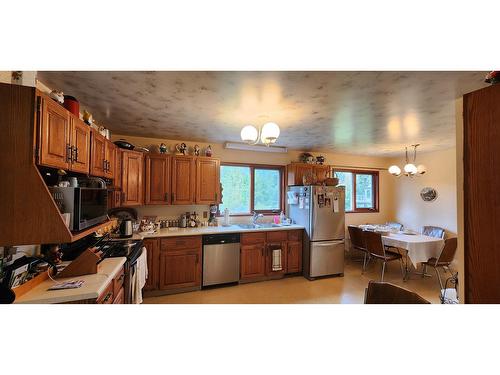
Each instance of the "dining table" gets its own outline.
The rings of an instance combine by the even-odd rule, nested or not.
[[[405,279],[408,279],[410,271],[409,264],[410,260],[416,270],[418,263],[426,262],[431,257],[438,258],[444,245],[444,241],[442,238],[438,238],[416,233],[410,233],[399,232],[395,233],[389,233],[382,236],[382,241],[385,246],[388,246],[406,250],[406,263],[405,265],[406,275]]]

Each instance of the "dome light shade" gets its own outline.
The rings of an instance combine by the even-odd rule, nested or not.
[[[244,142],[253,143],[257,141],[259,136],[258,131],[255,127],[251,125],[248,125],[243,127],[240,134],[241,138]]]
[[[417,173],[422,174],[426,173],[426,167],[422,164],[421,164],[417,166]]]
[[[401,174],[401,170],[398,166],[394,165],[391,165],[388,170],[390,174],[397,176],[399,176]]]
[[[408,175],[413,175],[417,173],[417,168],[414,164],[410,163],[409,163],[405,165],[404,168],[405,173],[410,174]]]
[[[275,123],[271,122],[265,124],[262,128],[261,133],[261,140],[263,144],[269,145],[276,142],[276,141],[280,134],[280,130],[279,126]]]

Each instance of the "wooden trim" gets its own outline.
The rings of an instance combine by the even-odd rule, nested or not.
[[[379,176],[379,170],[351,169],[332,168],[333,175],[337,172],[348,172],[353,174],[353,211],[346,211],[346,213],[376,213],[380,212],[379,205],[379,185],[380,181]],[[374,202],[374,209],[364,208],[357,208],[356,203],[356,174],[368,174],[372,175],[372,181],[373,187],[372,198]]]
[[[258,164],[246,163],[220,162],[220,167],[227,166],[246,167],[250,168],[250,213],[241,213],[229,214],[233,217],[246,216],[252,216],[252,212],[261,213],[265,215],[274,215],[278,213],[278,215],[281,211],[285,212],[285,199],[286,191],[285,187],[286,179],[285,181],[286,166],[282,165]],[[263,169],[278,170],[280,173],[280,207],[275,210],[254,210],[254,197],[255,169]],[[223,215],[219,212],[217,216],[221,216]]]

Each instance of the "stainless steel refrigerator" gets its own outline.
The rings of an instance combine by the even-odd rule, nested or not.
[[[306,278],[312,280],[318,277],[332,275],[343,275],[344,271],[345,205],[345,192],[344,187],[318,186],[293,186],[288,188],[287,195],[287,213],[294,223],[305,227],[305,235],[303,251],[303,273]]]

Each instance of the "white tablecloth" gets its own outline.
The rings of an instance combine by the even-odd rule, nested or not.
[[[424,262],[433,257],[437,258],[440,254],[444,243],[443,239],[428,236],[419,234],[413,235],[409,235],[400,233],[392,234],[392,233],[387,236],[382,236],[382,240],[384,245],[397,247],[408,250],[408,257],[416,268],[418,263]]]

